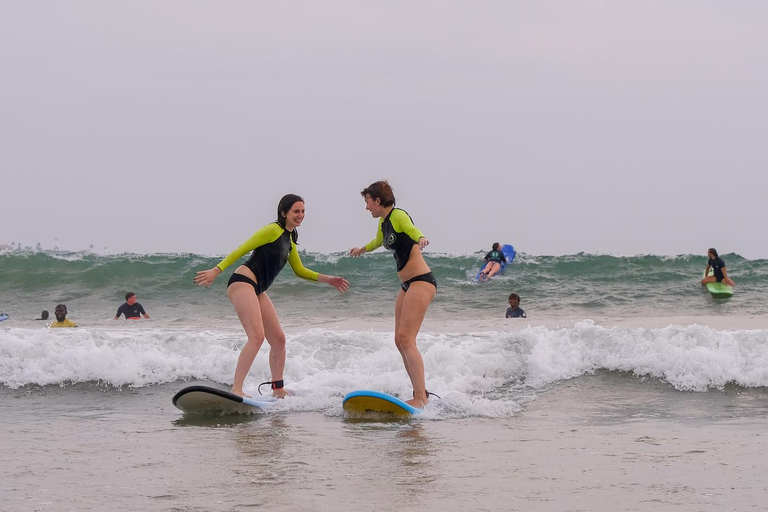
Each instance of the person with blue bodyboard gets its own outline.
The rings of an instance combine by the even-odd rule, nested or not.
[[[501,244],[497,242],[492,245],[492,250],[487,253],[484,259],[487,263],[485,267],[481,271],[478,278],[478,281],[483,281],[488,280],[502,268],[502,264],[507,263],[507,259],[501,249]]]

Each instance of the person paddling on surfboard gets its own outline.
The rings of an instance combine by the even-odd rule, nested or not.
[[[497,242],[492,245],[492,250],[485,255],[484,260],[488,263],[482,270],[478,280],[483,281],[490,280],[501,268],[501,264],[507,262],[506,258],[501,249],[501,244]]]
[[[735,286],[734,282],[728,277],[725,263],[722,258],[720,258],[715,248],[708,248],[708,262],[705,270],[704,277],[701,281],[702,286],[708,283],[719,282],[717,283],[723,282],[727,285],[733,287]],[[711,267],[713,270],[713,275],[709,277],[709,271]]]
[[[197,272],[194,282],[197,286],[207,287],[227,268],[248,252],[253,251],[249,259],[235,270],[227,284],[227,294],[247,335],[247,341],[238,359],[231,393],[241,396],[246,396],[243,390],[244,381],[265,337],[270,345],[269,358],[273,396],[281,398],[288,394],[284,388],[283,377],[286,355],[286,339],[273,304],[266,292],[287,261],[297,276],[307,279],[329,284],[343,293],[349,289],[349,282],[341,277],[320,274],[304,267],[300,259],[297,247],[298,234],[297,229],[305,218],[305,201],[296,194],[287,194],[280,200],[277,210],[277,221],[263,227],[244,243],[211,269]]]
[[[372,184],[361,192],[366,204],[366,208],[374,218],[380,218],[376,237],[363,247],[350,249],[350,256],[357,257],[372,251],[382,245],[386,248],[393,251],[401,284],[395,306],[395,343],[400,353],[413,387],[414,398],[405,402],[420,409],[428,402],[428,393],[425,386],[425,375],[423,359],[416,345],[416,338],[429,306],[436,294],[437,282],[420,251],[430,243],[419,229],[415,227],[410,216],[403,210],[395,207],[395,199],[393,191],[387,181],[383,180]]]

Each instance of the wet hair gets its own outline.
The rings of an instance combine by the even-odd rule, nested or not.
[[[513,298],[517,300],[519,304],[520,300],[520,296],[516,293],[511,293],[509,296],[509,300],[513,299]]]
[[[55,311],[61,309],[63,309],[64,313],[67,313],[67,309],[66,305],[62,304],[58,304],[55,308],[54,312]]]
[[[394,206],[396,203],[394,193],[392,188],[386,180],[381,180],[373,183],[361,191],[362,197],[369,196],[374,200],[379,199],[381,206],[385,207]]]
[[[302,197],[295,194],[286,194],[281,199],[277,208],[277,222],[284,230],[286,226],[286,220],[285,216],[296,202],[305,202]],[[298,238],[298,231],[294,228],[291,234],[293,242],[297,244]]]
[[[133,292],[128,292],[127,294],[126,292],[125,299],[126,301],[130,299],[130,298],[135,296],[135,293]]]
[[[492,250],[498,251],[499,249],[500,251],[500,244],[499,242],[495,242],[492,246]]]
[[[717,250],[714,248],[710,248],[709,247],[708,252],[711,252],[714,256],[716,258],[720,257],[718,255],[718,254]]]
[[[44,309],[41,313],[41,319],[43,320],[47,320],[49,317],[49,313],[48,311]]]

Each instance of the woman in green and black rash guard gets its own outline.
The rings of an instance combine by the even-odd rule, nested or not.
[[[304,267],[300,259],[296,245],[298,238],[297,227],[301,225],[305,215],[304,201],[300,196],[289,194],[282,198],[278,206],[278,220],[265,226],[213,268],[205,271],[199,271],[194,279],[195,285],[208,287],[224,270],[248,252],[253,251],[249,259],[235,270],[227,284],[227,294],[237,313],[248,339],[239,356],[231,393],[244,397],[243,383],[265,337],[270,345],[269,357],[273,395],[282,398],[287,394],[283,386],[283,375],[286,354],[285,336],[273,304],[266,292],[287,261],[298,276],[306,279],[330,284],[343,293],[349,289],[349,283],[341,277],[319,274]]]
[[[414,407],[423,407],[428,401],[423,360],[416,344],[416,338],[429,306],[436,294],[437,282],[420,251],[430,243],[419,229],[415,227],[409,215],[403,210],[395,207],[395,198],[391,187],[387,181],[377,181],[362,191],[361,195],[365,198],[366,208],[374,218],[380,218],[376,237],[362,248],[353,248],[349,253],[355,257],[374,250],[382,245],[393,251],[401,284],[395,307],[395,342],[402,358],[413,387],[414,399],[406,401]]]

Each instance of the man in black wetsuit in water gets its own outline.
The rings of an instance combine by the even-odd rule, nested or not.
[[[147,319],[151,318],[145,311],[142,305],[136,301],[135,293],[130,292],[125,295],[126,302],[119,307],[113,320],[118,320],[123,313],[126,319],[140,319],[142,314]]]

